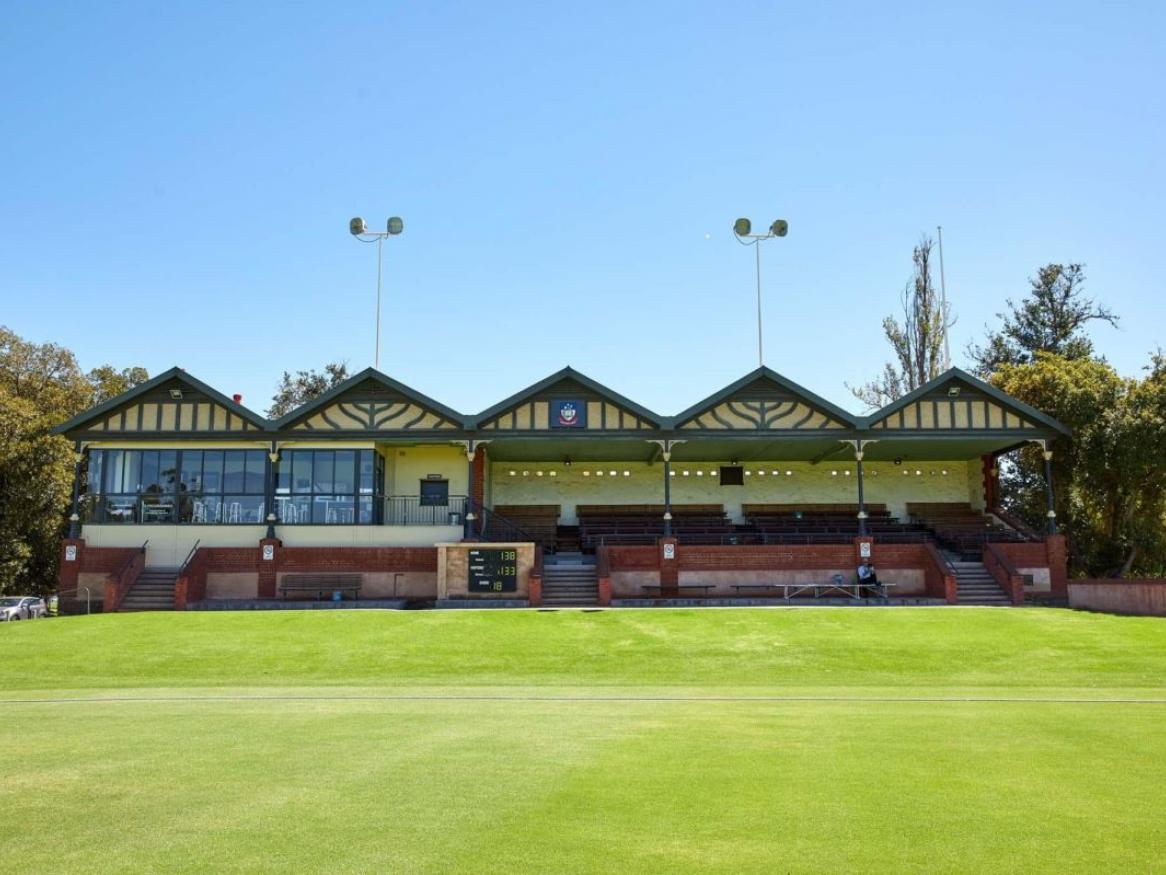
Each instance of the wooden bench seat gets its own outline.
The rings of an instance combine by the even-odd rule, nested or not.
[[[317,601],[332,597],[333,592],[349,593],[353,599],[357,598],[362,585],[363,574],[359,573],[290,573],[283,576],[278,588],[285,597],[290,594],[314,594]]]

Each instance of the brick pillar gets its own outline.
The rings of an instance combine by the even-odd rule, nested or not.
[[[265,538],[261,540],[258,562],[258,599],[274,599],[276,595],[278,566],[281,554],[282,541],[275,538]],[[271,559],[265,558],[270,547]]]
[[[610,556],[608,547],[601,544],[596,551],[597,595],[598,606],[607,607],[611,605],[612,597],[612,589],[610,575]]]
[[[80,567],[85,547],[85,540],[78,538],[67,538],[62,543],[59,566],[58,585],[58,593],[73,593],[73,597],[76,597]],[[72,555],[72,559],[67,558]]]
[[[854,569],[854,573],[857,574],[857,567],[861,564],[864,559],[862,545],[865,544],[869,545],[868,555],[872,563],[874,562],[874,536],[864,535],[855,538],[853,542],[854,546],[854,559],[853,563]]]
[[[609,576],[597,578],[597,602],[599,606],[606,607],[610,606],[612,601],[612,588],[611,581]]]
[[[1064,534],[1054,534],[1046,536],[1045,542],[1047,563],[1050,575],[1050,586],[1052,595],[1058,598],[1067,598],[1067,548]]]
[[[986,510],[990,510],[995,507],[999,506],[999,487],[998,474],[992,474],[997,470],[995,457],[991,455],[982,455],[981,460],[983,492]]]
[[[470,495],[476,507],[484,507],[486,462],[485,446],[478,446],[473,457],[471,468]],[[484,522],[479,513],[470,532],[471,537],[481,533]]]
[[[676,596],[679,577],[678,572],[678,542],[675,537],[658,539],[658,562],[661,590],[661,595]],[[668,553],[672,553],[669,559]]]
[[[541,572],[532,571],[528,583],[528,600],[531,607],[540,607],[542,604],[542,577]]]

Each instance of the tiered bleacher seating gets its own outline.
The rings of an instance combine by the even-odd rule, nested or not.
[[[580,505],[575,509],[579,520],[580,543],[584,549],[593,549],[601,544],[616,545],[651,544],[664,534],[663,505]],[[726,517],[723,505],[706,504],[672,505],[672,532],[682,543],[699,544],[729,543],[734,533],[734,526]]]
[[[761,543],[833,543],[848,542],[858,535],[857,504],[746,504],[742,506],[743,516],[759,534]],[[879,541],[889,543],[918,542],[926,539],[928,534],[922,526],[903,522],[891,516],[885,504],[866,504],[867,531]]]
[[[975,509],[968,503],[943,503],[908,503],[906,507],[910,520],[931,531],[942,546],[957,552],[965,558],[978,560],[982,555],[985,542],[1021,542],[1027,540],[1024,535],[995,521],[992,517]]]
[[[556,545],[558,519],[561,512],[561,505],[496,505],[491,513],[486,514],[486,537],[492,540],[507,540],[513,537],[507,522],[520,529],[544,550],[553,549]]]

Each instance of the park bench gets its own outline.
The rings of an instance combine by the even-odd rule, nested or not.
[[[357,598],[362,584],[362,573],[304,573],[302,574],[285,574],[279,586],[279,592],[286,597],[291,594],[314,595],[316,600],[331,599],[334,592],[350,595],[353,599]]]

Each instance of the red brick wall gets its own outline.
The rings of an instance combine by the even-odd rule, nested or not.
[[[856,566],[856,543],[813,545],[727,545],[723,546],[677,545],[677,572],[785,570],[792,571],[850,569]],[[923,544],[885,544],[873,543],[872,552],[876,565],[892,568],[923,570],[928,598],[951,599],[954,583],[948,579],[944,569]],[[659,547],[625,547],[607,547],[609,571],[616,572],[656,570],[662,561]],[[667,585],[668,581],[661,577],[660,584]]]
[[[607,546],[603,548],[607,553],[610,571],[655,570],[658,566],[658,559],[657,548],[653,546]]]
[[[259,574],[259,598],[273,598],[277,596],[275,582],[280,572],[377,572],[384,571],[437,573],[437,549],[433,547],[282,547],[278,541],[270,542],[275,551],[273,560],[263,561],[261,545],[246,547],[199,548],[176,595],[176,606],[182,607],[205,598],[207,574],[213,572],[250,572]]]
[[[1069,605],[1074,608],[1123,614],[1155,616],[1166,616],[1166,580],[1160,579],[1080,579],[1071,581],[1068,585]]]
[[[682,571],[742,570],[784,569],[803,570],[846,568],[853,564],[854,548],[852,544],[829,545],[713,546],[682,545],[677,548],[679,566]]]
[[[995,545],[1016,567],[1044,567],[1047,563],[1047,552],[1045,543],[1000,543]]]

